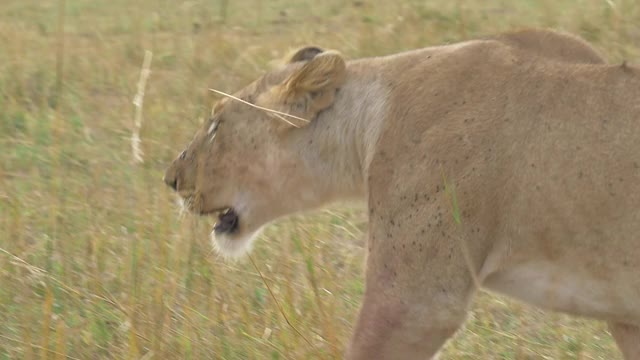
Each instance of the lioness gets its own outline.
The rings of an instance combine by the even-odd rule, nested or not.
[[[606,320],[626,359],[640,359],[640,249],[637,238],[640,227],[640,68],[628,65],[605,65],[598,54],[577,38],[543,31],[532,31],[348,62],[339,53],[311,47],[299,50],[284,67],[270,72],[215,107],[212,117],[196,134],[194,139],[166,171],[165,182],[178,191],[192,211],[201,214],[220,214],[214,229],[215,245],[224,255],[236,256],[246,251],[260,228],[278,217],[344,199],[367,199],[370,219],[365,294],[354,336],[345,356],[349,359],[422,359],[433,356],[462,323],[477,285],[545,308]],[[293,116],[272,113],[267,107]]]

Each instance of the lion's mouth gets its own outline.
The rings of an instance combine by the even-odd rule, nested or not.
[[[192,197],[186,197],[184,201],[187,207],[199,215],[204,216],[212,215],[217,217],[217,221],[214,225],[213,230],[216,234],[231,234],[238,230],[239,224],[239,216],[237,212],[233,207],[227,206],[208,210],[204,210],[198,207]]]
[[[231,234],[235,232],[238,228],[239,224],[239,217],[236,211],[232,208],[227,208],[222,211],[218,213],[218,218],[216,223],[213,229],[216,234]]]

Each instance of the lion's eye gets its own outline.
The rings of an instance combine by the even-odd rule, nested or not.
[[[182,151],[179,156],[180,161],[181,160],[184,160],[186,157],[186,150],[184,151]]]

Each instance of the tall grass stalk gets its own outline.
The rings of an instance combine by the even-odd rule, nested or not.
[[[140,163],[144,162],[141,146],[140,132],[143,124],[143,107],[146,84],[151,72],[150,68],[153,55],[151,51],[146,50],[145,53],[139,79],[137,86],[137,92],[134,98],[133,102],[135,109],[135,114],[131,138],[132,156],[133,163]]]

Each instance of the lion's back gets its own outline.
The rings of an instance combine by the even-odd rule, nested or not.
[[[594,47],[584,40],[577,36],[571,34],[543,29],[526,29],[487,37],[486,39],[496,40],[513,47],[526,51],[531,55],[544,57],[545,58],[568,63],[599,64],[605,63],[605,60]]]

